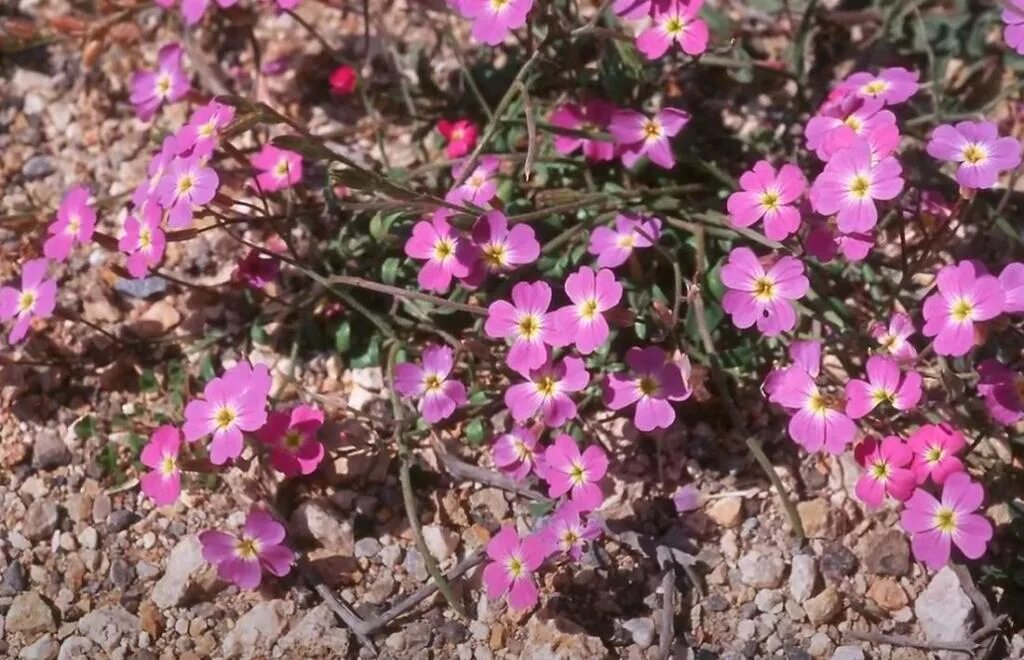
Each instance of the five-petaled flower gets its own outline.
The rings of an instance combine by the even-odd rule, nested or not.
[[[213,169],[207,166],[207,161],[195,154],[185,157],[177,157],[170,163],[157,187],[160,205],[168,211],[168,228],[179,229],[187,228],[191,225],[195,208],[210,202],[215,195],[219,184],[219,177]]]
[[[246,362],[242,362],[225,372],[222,376],[209,381],[204,389],[204,398],[190,401],[184,410],[185,422],[182,429],[186,441],[194,442],[208,435],[213,436],[209,448],[210,461],[216,465],[221,465],[241,454],[243,447],[243,432],[255,432],[265,424],[267,419],[266,404],[272,381],[267,367],[261,364],[253,366]]]
[[[908,499],[918,484],[909,466],[913,457],[912,449],[897,436],[888,436],[880,441],[870,438],[864,439],[854,450],[855,458],[865,471],[856,484],[855,491],[858,498],[872,508],[880,507],[887,495],[901,501]]]
[[[978,189],[989,188],[995,185],[1001,172],[1015,169],[1021,163],[1021,143],[1014,137],[999,137],[997,124],[987,121],[963,121],[953,125],[940,125],[933,132],[926,148],[928,154],[937,159],[957,163],[956,179],[963,187]]]
[[[797,317],[792,301],[802,298],[809,288],[809,282],[804,273],[804,266],[797,258],[786,256],[782,257],[766,269],[753,251],[745,247],[737,247],[730,252],[727,263],[721,268],[721,281],[728,289],[723,299],[723,307],[738,328],[746,329],[757,323],[757,329],[767,336],[775,336],[795,328]]]
[[[518,223],[510,228],[505,214],[497,210],[492,210],[478,218],[471,229],[470,236],[472,243],[463,243],[472,252],[463,259],[469,263],[469,272],[463,281],[468,286],[479,286],[489,273],[504,273],[522,265],[533,263],[540,256],[540,246],[536,238],[534,229],[525,223]]]
[[[544,453],[545,471],[543,476],[549,487],[548,496],[555,499],[567,493],[580,511],[590,511],[600,507],[604,498],[599,482],[606,474],[609,462],[605,452],[599,445],[591,445],[581,453],[575,440],[570,435],[560,434]]]
[[[548,358],[548,344],[553,343],[554,331],[552,315],[548,312],[552,293],[549,285],[543,281],[533,282],[519,282],[512,288],[512,303],[502,300],[493,302],[489,307],[484,329],[489,337],[510,339],[512,344],[506,360],[510,367],[523,374],[544,364]]]
[[[148,122],[164,102],[175,102],[184,97],[189,91],[189,81],[182,67],[183,50],[178,43],[164,45],[158,52],[156,70],[137,71],[132,78],[130,99],[140,119]]]
[[[645,155],[650,161],[666,169],[671,168],[676,164],[669,139],[679,133],[690,120],[690,114],[674,108],[664,108],[651,117],[633,110],[618,110],[614,113],[608,129],[621,149],[621,156],[623,164],[631,168]]]
[[[163,213],[160,207],[153,201],[148,201],[140,208],[136,208],[124,218],[124,233],[118,243],[119,249],[129,256],[126,261],[127,271],[135,278],[143,278],[148,270],[158,265],[163,257],[166,245],[165,234],[161,227]]]
[[[486,552],[491,561],[484,567],[483,580],[488,598],[497,599],[507,594],[508,606],[514,610],[525,610],[535,605],[539,597],[534,575],[546,558],[547,553],[544,541],[539,535],[531,535],[525,538],[519,536],[514,527],[506,525],[487,543]]]
[[[303,174],[302,158],[300,154],[292,151],[278,148],[272,145],[266,144],[262,149],[250,158],[251,165],[258,173],[255,179],[258,190],[262,192],[272,192],[284,189],[295,185],[302,180]]]
[[[449,158],[459,158],[466,155],[474,148],[477,138],[477,127],[473,122],[467,119],[460,119],[453,122],[446,120],[440,120],[437,125],[438,131],[447,142],[446,153]]]
[[[707,24],[697,17],[703,4],[703,0],[661,0],[654,4],[652,16],[653,24],[641,33],[636,40],[637,49],[649,59],[656,59],[664,55],[673,44],[677,44],[688,55],[697,56],[705,52],[708,43],[709,33]]]
[[[460,381],[448,379],[454,366],[454,352],[450,347],[444,346],[429,345],[423,350],[421,367],[411,363],[402,363],[395,365],[394,379],[395,389],[405,397],[419,397],[419,409],[425,420],[431,424],[439,422],[452,415],[457,407],[466,403],[467,399],[465,386]]]
[[[181,490],[181,471],[177,461],[182,440],[179,431],[174,425],[164,425],[155,430],[146,446],[141,450],[140,461],[152,470],[139,478],[142,492],[152,498],[156,505],[161,506],[174,503],[179,497]]]
[[[576,417],[577,413],[576,405],[569,394],[581,391],[587,387],[589,376],[582,359],[574,357],[566,357],[561,361],[544,363],[540,367],[529,371],[526,382],[510,385],[504,396],[505,403],[516,422],[522,422],[536,415],[548,426],[554,428],[561,426],[568,420]]]
[[[918,72],[899,67],[891,67],[883,70],[877,75],[866,72],[858,72],[851,75],[840,85],[841,89],[863,98],[876,99],[880,100],[886,105],[894,105],[903,103],[915,94],[919,88],[918,80],[919,76]]]
[[[629,375],[614,373],[608,376],[605,394],[605,400],[610,409],[617,410],[636,404],[633,420],[635,428],[643,432],[648,432],[661,428],[669,428],[677,416],[671,402],[687,400],[691,395],[692,390],[679,365],[669,360],[664,350],[654,345],[645,348],[633,347],[626,352],[625,361],[631,371]]]
[[[936,277],[937,291],[925,300],[923,306],[924,325],[922,334],[934,338],[934,348],[937,355],[958,356],[966,354],[975,344],[975,323],[989,320],[997,316],[1003,311],[1004,301],[1003,291],[997,279],[987,274],[978,275],[974,264],[969,261],[962,261],[957,264],[943,267]]]
[[[914,370],[902,374],[899,364],[894,359],[877,355],[869,358],[866,364],[867,380],[852,379],[846,384],[845,389],[847,399],[846,412],[849,417],[857,419],[866,415],[879,405],[887,403],[897,410],[906,411],[916,406],[922,395],[922,376]]]
[[[281,578],[288,574],[294,561],[294,554],[284,543],[286,533],[283,525],[266,512],[253,510],[249,514],[239,535],[209,529],[199,534],[203,558],[217,566],[218,575],[223,581],[231,582],[243,589],[255,589],[261,584],[263,570]]]
[[[500,165],[500,159],[495,156],[484,156],[461,184],[448,192],[445,198],[449,203],[456,204],[468,203],[480,207],[484,207],[494,198],[497,191],[497,175]],[[453,177],[457,180],[461,178],[468,163],[461,163],[453,167]]]
[[[972,480],[966,472],[956,472],[945,481],[940,501],[924,489],[918,488],[906,502],[901,517],[902,526],[911,536],[911,545],[914,556],[928,567],[936,571],[949,561],[952,545],[956,545],[967,559],[977,559],[983,555],[993,534],[992,524],[983,515],[976,513],[984,498],[983,488]]]
[[[209,103],[196,109],[187,122],[174,136],[176,141],[175,149],[178,155],[194,155],[204,158],[210,157],[219,141],[221,133],[233,120],[235,113],[234,108],[212,100]]]
[[[759,220],[763,222],[765,235],[772,240],[782,241],[797,230],[800,224],[800,212],[796,205],[807,185],[805,177],[797,166],[784,163],[777,172],[768,161],[762,160],[755,164],[753,168],[742,175],[739,181],[742,190],[734,193],[726,200],[731,224],[740,227],[749,227]]]
[[[511,430],[498,436],[494,441],[492,447],[492,459],[497,468],[515,480],[520,481],[526,478],[537,463],[538,442],[535,433],[521,426],[516,426]]]
[[[46,277],[50,261],[46,257],[25,262],[22,267],[20,289],[10,286],[0,287],[0,321],[13,321],[8,337],[8,342],[13,345],[21,341],[26,335],[33,320],[50,317],[56,305],[56,280]]]
[[[317,433],[324,421],[323,412],[315,407],[307,405],[299,405],[288,411],[275,411],[270,413],[264,426],[255,432],[256,438],[269,447],[271,465],[287,477],[312,474],[325,456],[324,447],[317,438]]]
[[[585,518],[585,510],[575,501],[569,500],[562,503],[546,521],[539,535],[546,544],[547,555],[561,553],[576,561],[580,559],[587,544],[599,537],[603,531],[601,523],[594,517]]]

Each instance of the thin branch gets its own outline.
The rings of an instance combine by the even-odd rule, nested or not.
[[[966,641],[931,642],[902,635],[892,635],[868,632],[848,631],[845,638],[850,641],[864,641],[876,644],[883,644],[929,650],[939,650],[972,652],[976,646],[974,642]]]
[[[436,453],[445,468],[453,478],[472,481],[518,494],[539,501],[546,499],[544,495],[539,492],[519,484],[509,477],[500,473],[475,466],[463,461],[448,451],[444,446],[441,440],[432,434],[432,442]]]

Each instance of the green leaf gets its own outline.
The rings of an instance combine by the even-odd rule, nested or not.
[[[378,365],[380,362],[380,339],[378,335],[374,335],[370,340],[366,349],[363,353],[352,360],[351,366],[355,368],[363,368]]]
[[[465,426],[464,431],[467,442],[471,445],[478,445],[482,444],[485,438],[485,427],[482,419],[478,418],[472,420]]]
[[[540,501],[535,501],[530,503],[528,509],[531,517],[538,519],[548,515],[554,508],[554,500],[542,500]]]
[[[205,383],[211,381],[216,377],[216,373],[210,355],[203,356],[200,366],[200,379]]]
[[[74,431],[77,438],[82,439],[87,439],[95,435],[95,419],[91,416],[86,416],[79,420],[74,426]]]
[[[344,354],[348,352],[351,347],[351,326],[347,319],[338,324],[334,337],[335,344],[335,348],[339,354]]]
[[[401,260],[396,257],[388,257],[383,263],[381,267],[381,278],[384,283],[390,285],[394,285],[396,281],[401,264]]]
[[[142,392],[155,392],[158,388],[158,383],[152,369],[144,369],[139,376],[139,390]]]

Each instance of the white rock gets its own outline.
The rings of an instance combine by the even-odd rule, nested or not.
[[[789,585],[790,594],[793,599],[799,602],[803,602],[812,597],[817,581],[817,561],[814,556],[806,554],[799,554],[792,557]]]
[[[962,588],[955,572],[946,565],[937,573],[918,597],[913,609],[929,642],[960,641],[969,637],[974,616],[974,605]],[[957,657],[967,657],[961,653]]]
[[[781,585],[785,570],[785,562],[780,554],[772,550],[751,550],[740,558],[738,564],[741,580],[749,586],[760,589],[765,588],[776,588]]]
[[[422,528],[422,532],[426,546],[435,559],[439,562],[443,562],[453,554],[458,546],[460,540],[458,534],[446,529],[439,525],[427,525]]]
[[[53,660],[58,657],[59,647],[58,642],[50,635],[43,635],[32,644],[22,649],[19,658],[22,660]]]
[[[273,645],[281,636],[287,625],[287,618],[292,612],[294,608],[293,604],[285,600],[277,599],[259,603],[237,620],[235,626],[224,638],[221,648],[222,655],[229,658],[247,658],[264,657]]]
[[[78,623],[79,632],[109,652],[118,646],[123,637],[133,637],[140,628],[139,618],[121,607],[116,605],[102,607],[92,611],[81,618]]]
[[[164,574],[156,584],[151,595],[153,601],[160,609],[166,609],[180,605],[184,600],[197,575],[208,565],[202,556],[202,548],[197,536],[191,535],[182,539],[172,550],[168,558]]]
[[[835,650],[832,656],[832,660],[865,660],[865,656],[864,652],[860,646],[850,645],[844,645]]]
[[[633,642],[643,649],[645,649],[651,646],[655,637],[655,626],[651,619],[644,617],[639,617],[622,622],[623,628],[630,632]]]
[[[326,605],[320,604],[303,616],[290,632],[279,640],[274,653],[278,657],[347,657],[350,642],[348,630],[340,626],[334,615]]]

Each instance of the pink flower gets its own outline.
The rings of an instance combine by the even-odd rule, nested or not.
[[[184,410],[185,422],[182,431],[187,442],[194,442],[208,435],[213,437],[209,446],[210,460],[214,465],[221,465],[241,454],[243,447],[243,432],[255,432],[267,422],[266,404],[271,384],[271,379],[268,368],[261,364],[254,367],[247,362],[242,362],[227,371],[223,375],[208,382],[204,390],[204,398],[190,401]]]
[[[457,407],[467,402],[466,390],[461,382],[448,379],[454,365],[454,354],[452,348],[445,346],[427,345],[422,352],[422,367],[409,363],[402,363],[395,365],[395,389],[405,397],[420,397],[419,409],[425,420],[432,424],[439,422],[451,416]]]
[[[210,202],[216,194],[219,184],[218,174],[212,169],[206,166],[206,161],[198,156],[194,155],[187,157],[177,157],[169,165],[157,187],[160,205],[168,211],[168,227],[172,229],[188,228],[192,223],[195,207],[204,205]]]
[[[992,524],[983,516],[976,513],[984,498],[984,490],[965,473],[960,472],[950,476],[943,488],[940,501],[923,489],[918,488],[906,503],[901,518],[902,527],[911,535],[911,545],[914,557],[933,570],[939,569],[950,560],[951,544],[955,544],[968,559],[977,559],[984,554],[993,533]]]
[[[859,138],[850,146],[836,152],[828,162],[823,171],[813,183],[810,192],[810,199],[815,210],[823,215],[837,214],[839,231],[845,233],[870,231],[877,224],[878,216],[875,200],[893,200],[903,189],[900,164],[894,157],[888,156],[876,162],[869,141]]]
[[[475,39],[491,46],[495,46],[502,43],[510,31],[526,26],[527,16],[534,4],[534,0],[461,0],[461,10],[464,16],[473,21],[472,34]]]
[[[148,122],[164,102],[175,102],[184,97],[189,91],[189,81],[182,67],[183,50],[178,43],[164,45],[160,50],[157,57],[157,67],[154,71],[145,70],[134,73],[132,78],[130,99],[139,118]]]
[[[918,83],[919,73],[900,67],[892,67],[882,70],[877,76],[867,72],[860,72],[852,74],[842,83],[841,88],[863,98],[880,100],[886,105],[895,105],[905,102],[917,92],[919,87]]]
[[[605,402],[613,410],[619,410],[636,403],[634,414],[634,426],[640,431],[649,432],[659,428],[669,428],[675,420],[676,414],[671,402],[687,400],[692,394],[692,390],[678,365],[668,360],[664,351],[655,345],[641,349],[633,346],[626,353],[625,362],[632,371],[632,375],[612,374],[608,375]]]
[[[939,160],[951,161],[958,164],[956,179],[963,187],[979,189],[989,188],[995,185],[1001,172],[1014,169],[1021,163],[1021,146],[1017,139],[1010,137],[999,137],[996,123],[984,121],[979,122],[963,121],[953,125],[940,125],[933,132],[926,148],[928,154]]]
[[[1024,263],[1014,262],[1004,267],[998,278],[999,283],[1004,295],[1003,311],[1007,313],[1017,313],[1024,312]]]
[[[467,119],[461,119],[454,122],[450,122],[446,120],[440,120],[437,125],[438,130],[448,143],[446,149],[447,157],[452,158],[459,158],[470,153],[476,144],[477,136],[477,127],[473,122]]]
[[[597,227],[592,232],[588,248],[589,253],[598,256],[597,265],[603,268],[614,268],[626,262],[634,249],[650,247],[661,235],[661,219],[619,214],[614,221],[615,229],[605,226]]]
[[[613,115],[609,129],[615,141],[622,149],[621,155],[623,164],[631,168],[639,161],[642,156],[646,156],[654,163],[666,169],[671,169],[675,163],[669,139],[678,134],[690,120],[690,114],[673,108],[664,108],[653,117],[648,117],[642,113],[631,110],[617,110]]]
[[[855,459],[866,470],[856,483],[855,492],[858,498],[870,507],[875,508],[882,506],[886,494],[902,502],[910,497],[917,484],[913,471],[907,468],[912,459],[912,450],[897,436],[889,436],[879,442],[871,438],[866,439],[857,446],[854,451]]]
[[[208,530],[199,534],[204,559],[217,566],[218,575],[222,580],[233,583],[243,589],[255,589],[261,584],[263,570],[281,578],[288,574],[294,561],[294,553],[283,544],[286,528],[269,514],[255,509],[248,515],[241,534],[237,535],[219,531]]]
[[[594,519],[586,520],[583,515],[584,511],[577,502],[570,500],[562,503],[547,520],[543,528],[539,533],[540,538],[546,543],[546,554],[563,553],[575,561],[579,561],[588,543],[599,537],[603,531],[601,523]]]
[[[84,186],[73,186],[66,193],[57,212],[56,220],[48,226],[49,236],[44,245],[43,252],[46,257],[59,262],[66,260],[76,241],[83,244],[90,242],[96,226],[96,214],[89,204],[90,191]]]
[[[915,475],[918,484],[923,484],[930,475],[934,482],[941,485],[952,474],[963,471],[963,464],[956,454],[962,450],[966,443],[962,433],[945,424],[938,425],[930,424],[921,427],[907,439],[914,454],[914,460],[911,468]]]
[[[810,228],[805,239],[805,247],[808,253],[823,262],[828,262],[835,258],[840,251],[846,259],[852,262],[863,260],[874,245],[874,238],[872,234],[863,232],[843,233],[837,230],[833,220],[824,221],[813,217],[810,222]]]
[[[299,405],[287,412],[272,411],[268,416],[265,425],[256,432],[256,437],[270,448],[270,457],[272,466],[286,476],[308,475],[314,472],[324,457],[324,447],[317,438],[317,432],[323,424],[324,418],[323,412],[316,407],[305,405]]]
[[[449,203],[456,204],[468,203],[480,207],[489,203],[494,198],[497,191],[497,175],[500,165],[500,159],[495,156],[485,156],[461,185],[448,192],[445,198]],[[457,179],[462,176],[466,163],[461,163],[453,168],[453,177]]]
[[[582,106],[575,103],[567,103],[558,107],[551,115],[550,122],[553,126],[584,132],[606,131],[616,107],[608,102],[596,99],[592,99]],[[559,154],[568,155],[580,148],[587,160],[593,162],[600,162],[612,160],[615,154],[614,144],[609,141],[575,135],[556,134],[553,141],[555,149]]]
[[[135,208],[125,219],[123,236],[119,239],[118,246],[120,250],[128,255],[126,264],[129,272],[135,278],[144,278],[148,270],[158,265],[163,257],[166,245],[165,234],[161,227],[162,211],[155,202],[149,202],[140,208]]]
[[[641,33],[636,40],[636,48],[649,59],[656,59],[663,56],[674,42],[688,55],[697,56],[705,52],[708,43],[709,35],[707,24],[697,16],[703,4],[703,0],[691,0],[684,2],[677,0],[668,0],[654,4],[653,9],[653,24]]]
[[[489,599],[497,599],[507,594],[509,608],[515,610],[527,610],[537,603],[539,596],[534,577],[534,573],[546,559],[547,554],[543,540],[537,534],[521,539],[513,526],[503,526],[500,532],[489,541],[485,551],[492,561],[485,566],[483,573],[483,581]]]
[[[903,375],[897,362],[889,358],[875,355],[869,358],[865,366],[868,380],[852,379],[846,384],[845,390],[847,398],[846,414],[853,419],[861,418],[883,403],[888,403],[897,410],[906,411],[916,406],[922,395],[922,376],[913,370]]]
[[[721,268],[721,281],[728,289],[723,299],[723,309],[732,316],[733,324],[745,330],[756,323],[759,330],[766,336],[774,336],[791,330],[795,327],[797,318],[792,302],[804,296],[809,288],[809,280],[805,277],[803,264],[796,258],[787,256],[780,258],[767,271],[753,251],[745,247],[737,247],[730,252],[727,263]]]
[[[976,368],[980,378],[977,387],[978,391],[985,399],[989,412],[994,419],[1000,423],[1008,425],[1014,424],[1024,417],[1024,377],[995,359],[988,359],[981,362]]]
[[[233,281],[242,283],[251,288],[260,290],[264,289],[280,275],[281,262],[278,257],[254,248],[249,250],[244,257],[238,260],[235,270],[232,275]],[[280,238],[275,237],[267,242],[267,247],[276,252],[281,252],[285,245]]]
[[[1001,16],[1002,20],[1006,25],[1004,32],[1004,38],[1007,44],[1019,54],[1024,55],[1024,0],[1007,0],[1006,6],[1004,6]]]
[[[843,97],[838,103],[828,104],[815,116],[808,121],[805,132],[807,143],[807,148],[813,150],[821,160],[828,161],[837,151],[849,147],[859,138],[867,139],[882,127],[896,128],[896,117],[891,111],[882,109],[884,104],[878,99],[865,99],[855,95]]]
[[[799,168],[790,164],[783,164],[777,173],[768,161],[762,160],[755,164],[752,170],[745,172],[740,178],[741,191],[733,193],[726,202],[731,223],[739,227],[748,227],[759,220],[763,220],[765,235],[771,239],[781,241],[797,230],[800,223],[800,212],[794,204],[804,192],[807,182]]]
[[[620,17],[625,19],[632,20],[642,19],[650,17],[653,11],[654,0],[614,0],[612,7],[615,14]]]
[[[515,421],[521,423],[537,414],[547,426],[554,428],[561,426],[568,420],[577,417],[577,407],[568,394],[584,390],[589,382],[589,375],[582,359],[574,357],[567,357],[556,363],[547,363],[536,369],[530,370],[527,382],[511,385],[505,392],[504,401]]]
[[[604,313],[616,306],[622,298],[622,285],[617,282],[613,272],[608,269],[602,269],[596,273],[589,267],[584,266],[566,278],[564,291],[573,303],[552,312],[553,329],[553,344],[560,346],[574,345],[580,354],[588,355],[605,343],[610,331]]]
[[[221,133],[231,122],[234,118],[235,112],[234,108],[212,100],[206,105],[199,108],[192,114],[188,122],[175,134],[177,155],[194,155],[203,158],[209,157],[213,152],[219,141]]]
[[[519,282],[512,289],[513,304],[502,300],[493,302],[488,309],[488,316],[484,326],[485,333],[490,337],[511,339],[512,343],[507,359],[508,366],[523,374],[542,365],[549,359],[546,344],[552,344],[554,335],[553,318],[548,311],[551,299],[551,289],[544,281],[533,282]]]
[[[8,336],[8,342],[12,345],[21,341],[26,335],[33,320],[47,318],[52,314],[56,304],[56,280],[46,277],[49,264],[49,259],[41,258],[25,262],[22,268],[20,289],[9,286],[0,287],[0,321],[14,320]]]
[[[494,441],[492,447],[492,458],[496,466],[503,472],[515,480],[520,481],[526,478],[532,470],[537,458],[536,454],[538,443],[536,436],[529,430],[520,426],[515,426],[512,430],[497,437]]]
[[[139,184],[133,192],[132,202],[137,209],[150,201],[158,203],[158,187],[168,168],[175,158],[177,153],[178,139],[173,135],[168,135],[162,142],[161,150],[152,156],[147,167],[148,178]]]
[[[198,22],[202,18],[210,4],[211,0],[181,0],[181,10],[187,25],[193,25]],[[228,8],[237,3],[237,0],[216,0],[218,6],[222,8]],[[163,0],[168,3],[162,6],[168,7],[173,4],[173,0]]]
[[[258,189],[263,192],[273,192],[294,186],[302,180],[303,172],[302,159],[301,155],[295,152],[275,147],[266,143],[259,152],[250,157],[251,166],[259,172],[255,178]]]
[[[465,278],[469,273],[469,268],[463,259],[464,248],[460,248],[461,239],[450,226],[446,218],[446,211],[440,209],[432,215],[431,220],[423,220],[414,225],[411,235],[405,245],[405,254],[413,259],[426,260],[418,275],[418,284],[425,290],[443,293],[448,291],[453,277]]]
[[[154,500],[157,506],[171,504],[178,500],[181,490],[181,472],[177,462],[182,437],[174,425],[165,425],[157,428],[140,454],[141,463],[153,470],[139,478],[142,492]]]
[[[870,334],[879,344],[882,352],[899,361],[910,361],[917,357],[917,351],[908,340],[915,332],[913,322],[906,314],[896,313],[891,317],[888,327],[876,322],[871,325],[869,329]]]
[[[694,511],[701,507],[702,497],[700,491],[692,485],[686,485],[678,488],[673,495],[672,500],[677,513],[686,513]]]
[[[544,478],[549,487],[548,494],[550,498],[557,498],[569,492],[572,500],[582,512],[600,508],[604,498],[599,482],[606,474],[609,462],[606,453],[599,445],[590,445],[582,454],[575,440],[570,435],[560,434],[545,452],[545,470]]]
[[[962,261],[955,265],[948,265],[942,268],[936,278],[938,290],[925,300],[923,307],[925,322],[923,334],[929,337],[935,337],[934,346],[936,353],[940,355],[958,356],[966,354],[975,344],[975,323],[991,319],[1002,313],[1004,301],[1003,292],[996,278],[986,274],[976,277],[975,265],[968,261]]]
[[[486,277],[488,273],[505,273],[518,266],[533,263],[539,257],[540,247],[532,227],[524,223],[515,224],[510,230],[507,218],[501,211],[493,210],[478,218],[471,231],[472,253],[464,259],[470,263],[469,273],[464,280],[469,286],[478,286]]]
[[[353,67],[346,65],[340,65],[332,71],[328,79],[330,89],[332,94],[342,96],[346,96],[354,92],[358,81],[358,75]]]

